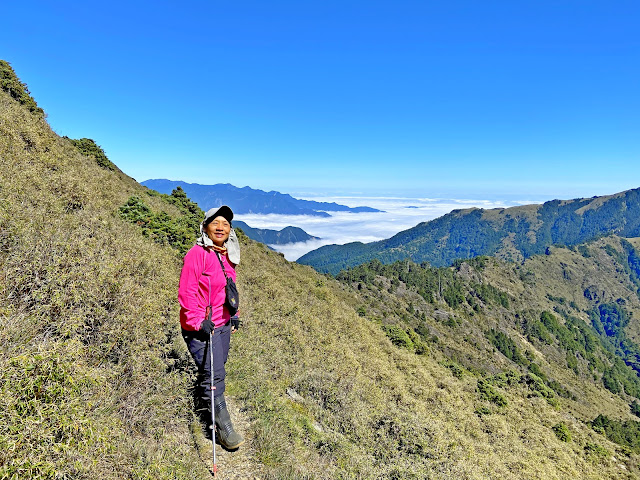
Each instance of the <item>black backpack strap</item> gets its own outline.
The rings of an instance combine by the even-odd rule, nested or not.
[[[225,279],[228,279],[225,268],[221,259],[221,257],[219,253],[217,251],[216,254],[220,263],[223,273],[225,277]]]

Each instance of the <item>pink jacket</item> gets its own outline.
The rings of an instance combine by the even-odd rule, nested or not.
[[[181,306],[180,320],[183,330],[197,331],[204,320],[206,305],[212,305],[212,320],[216,328],[225,324],[230,320],[230,314],[224,305],[226,294],[225,290],[226,280],[215,251],[206,249],[198,245],[194,245],[185,255],[179,283],[178,300]],[[226,255],[221,256],[227,276],[236,281],[235,268],[230,264]]]

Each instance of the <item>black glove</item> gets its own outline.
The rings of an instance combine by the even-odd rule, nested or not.
[[[239,317],[235,316],[232,316],[230,320],[232,329],[234,330],[238,330],[241,327],[242,323]]]
[[[200,327],[200,331],[202,331],[208,334],[211,334],[214,330],[214,325],[211,319],[212,317],[212,311],[211,306],[207,306],[205,310],[205,319],[202,323]]]
[[[206,318],[202,323],[200,327],[200,331],[210,334],[214,331],[214,325],[211,319],[210,318]]]

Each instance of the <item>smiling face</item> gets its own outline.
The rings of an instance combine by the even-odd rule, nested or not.
[[[212,241],[216,245],[221,247],[228,238],[230,233],[231,227],[230,223],[222,216],[218,216],[213,219],[205,228],[205,232]]]

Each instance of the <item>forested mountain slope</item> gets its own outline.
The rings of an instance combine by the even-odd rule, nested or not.
[[[242,260],[238,270],[243,327],[234,337],[228,365],[228,394],[249,424],[248,444],[236,452],[260,479],[396,478],[487,479],[639,478],[637,447],[609,441],[609,432],[630,431],[635,423],[619,427],[609,419],[633,421],[634,377],[612,357],[619,350],[630,364],[638,335],[635,257],[620,239],[606,239],[573,251],[557,249],[519,265],[493,260],[471,262],[432,271],[406,263],[392,268],[416,274],[415,279],[394,277],[391,272],[356,272],[340,281],[320,274],[242,236]],[[183,479],[210,478],[207,456],[197,449],[203,434],[193,412],[190,391],[194,371],[180,335],[176,293],[182,253],[193,241],[200,211],[179,190],[170,195],[157,195],[81,150],[77,144],[54,134],[38,111],[0,91],[0,467],[0,478],[130,478]],[[571,343],[564,328],[583,338],[583,349]],[[235,472],[220,470],[219,478],[232,478]],[[592,425],[599,412],[608,417]]]
[[[337,274],[341,269],[355,266],[376,258],[385,263],[408,258],[418,263],[427,262],[435,266],[449,265],[457,259],[474,257],[480,255],[490,255],[517,261],[542,253],[551,245],[574,245],[611,233],[627,237],[640,236],[640,189],[634,189],[608,196],[569,200],[553,200],[540,205],[530,205],[486,210],[477,208],[453,211],[443,216],[399,233],[388,239],[365,244],[358,242],[341,245],[329,245],[310,252],[298,259],[298,263],[310,265],[319,271]]]
[[[302,242],[314,239],[319,239],[317,237],[310,235],[301,228],[288,226],[278,231],[278,230],[255,228],[251,227],[244,222],[238,220],[234,220],[233,223],[234,228],[240,228],[249,238],[268,245],[280,245],[289,243]]]
[[[442,356],[445,364],[460,378],[480,374],[477,390],[487,403],[478,407],[479,416],[501,412],[507,393],[542,397],[568,418],[588,424],[622,446],[622,451],[640,451],[640,423],[630,413],[640,416],[640,321],[640,272],[639,239],[625,239],[612,236],[573,248],[550,248],[546,255],[535,256],[520,264],[508,263],[488,256],[457,262],[453,267],[435,268],[406,261],[385,265],[376,260],[342,272],[337,278],[354,288],[363,303],[357,307],[360,314],[379,324],[396,345],[419,354],[427,350]]]

